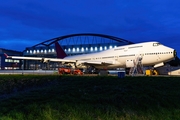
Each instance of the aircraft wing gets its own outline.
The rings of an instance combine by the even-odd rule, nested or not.
[[[9,56],[5,53],[3,54],[7,57],[5,58],[16,59],[30,60],[38,60],[44,62],[52,61],[55,62],[63,62],[74,63],[77,61],[75,60],[71,60],[56,58],[50,58],[36,57],[30,57],[16,56]]]
[[[86,65],[112,65],[113,63],[113,61],[86,61],[76,60],[66,59],[54,58],[50,58],[36,57],[30,57],[16,56],[9,56],[5,53],[3,54],[7,57],[5,58],[16,59],[31,60],[38,60],[44,62],[50,62],[48,61],[57,62],[72,63],[78,63]]]

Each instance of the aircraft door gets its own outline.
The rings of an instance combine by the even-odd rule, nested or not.
[[[127,52],[128,51],[128,47],[125,47],[124,52]]]
[[[137,53],[136,55],[136,59],[137,59],[142,62],[144,55],[144,54],[141,50],[138,55]]]
[[[126,62],[126,68],[129,68],[134,67],[134,61],[129,59],[127,59]]]

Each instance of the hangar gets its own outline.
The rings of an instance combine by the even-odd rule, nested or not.
[[[9,69],[21,69],[22,62],[20,61],[22,60],[19,60],[7,59],[4,54],[5,53],[7,53],[9,55],[22,56],[22,52],[18,51],[11,50],[2,48],[0,48],[0,70]]]
[[[80,33],[78,34],[72,34],[58,37],[47,40],[30,47],[27,47],[23,52],[23,56],[32,57],[44,57],[55,58],[57,57],[56,52],[55,43],[58,42],[64,50],[68,56],[76,55],[80,54],[84,54],[97,52],[105,50],[119,46],[124,45],[133,44],[133,42],[120,38],[108,35],[91,33]],[[34,70],[40,69],[47,70],[53,70],[61,66],[60,65],[60,64],[55,62],[45,63],[40,62],[42,61],[23,60],[22,63],[23,69]]]

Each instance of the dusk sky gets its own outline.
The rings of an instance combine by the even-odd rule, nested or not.
[[[0,47],[2,48],[23,51],[26,47],[30,47],[34,45],[49,39],[61,36],[66,35],[77,33],[95,33],[111,35],[135,42],[154,41],[158,41],[163,44],[176,49],[179,54],[180,52],[180,0],[2,0],[0,4]]]

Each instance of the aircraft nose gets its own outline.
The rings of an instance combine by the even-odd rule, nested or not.
[[[175,49],[173,52],[174,58],[177,56],[177,53]]]

